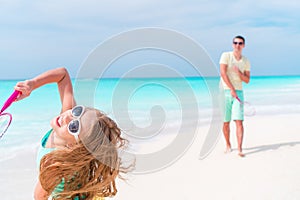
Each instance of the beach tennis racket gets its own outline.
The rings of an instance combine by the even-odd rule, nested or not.
[[[256,111],[253,105],[250,103],[249,102],[240,100],[240,98],[238,97],[235,98],[239,101],[240,105],[240,106],[244,106],[244,115],[250,117],[255,115],[256,113]]]
[[[5,102],[2,108],[1,107],[0,116],[0,140],[4,134],[7,130],[11,123],[12,119],[12,115],[9,113],[4,113],[4,112],[16,99],[20,93],[19,91],[15,90],[11,95]]]

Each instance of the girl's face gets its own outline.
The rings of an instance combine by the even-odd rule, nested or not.
[[[72,143],[72,144],[76,143],[76,139],[73,135],[69,133],[68,129],[68,125],[70,121],[74,119],[78,119],[80,124],[80,126],[79,139],[89,128],[94,122],[96,118],[95,117],[95,113],[91,110],[85,110],[82,115],[78,118],[72,116],[71,109],[62,113],[58,116],[52,119],[50,124],[54,131],[55,132],[55,136],[67,142],[68,143]]]
[[[73,135],[71,135],[68,131],[68,126],[69,122],[73,119],[73,117],[71,113],[71,109],[62,113],[58,116],[53,118],[50,123],[51,127],[52,127],[56,137],[69,143],[76,143],[76,141]]]

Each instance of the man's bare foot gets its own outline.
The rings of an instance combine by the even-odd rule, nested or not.
[[[245,157],[245,154],[241,152],[240,152],[237,154],[241,157]]]
[[[232,150],[230,146],[227,146],[224,152],[225,153],[230,153]]]

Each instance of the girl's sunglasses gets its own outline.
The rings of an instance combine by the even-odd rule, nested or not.
[[[83,113],[84,113],[85,107],[80,105],[76,106],[71,110],[71,113],[74,119],[69,122],[68,127],[68,132],[75,137],[75,138],[78,143],[79,139],[78,136],[80,132],[81,125],[79,120]]]

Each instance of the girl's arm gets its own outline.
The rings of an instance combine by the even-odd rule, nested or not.
[[[57,83],[61,101],[62,105],[62,109],[61,113],[75,106],[76,104],[73,94],[73,89],[70,77],[68,71],[64,68],[59,68],[51,70],[50,70],[43,73],[39,75],[32,79],[21,82],[18,82],[15,87],[15,89],[22,92],[22,94],[16,100],[20,100],[29,96],[33,90],[34,90],[46,84],[51,83]]]
[[[34,199],[37,200],[47,200],[48,198],[48,194],[42,187],[40,183],[40,181],[38,181],[35,188],[34,195]]]

